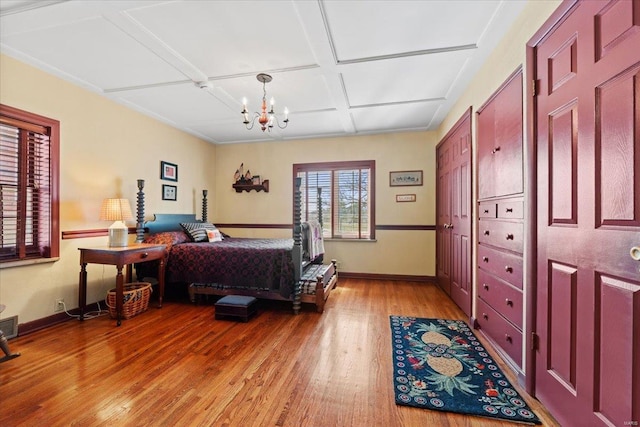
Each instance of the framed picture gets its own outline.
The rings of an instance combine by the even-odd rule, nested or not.
[[[161,161],[161,171],[160,178],[163,180],[173,181],[178,182],[178,166],[169,162]]]
[[[390,187],[399,186],[423,186],[423,170],[417,170],[415,171],[390,171]]]
[[[162,187],[162,200],[167,200],[176,201],[177,199],[177,186],[163,184]]]
[[[396,202],[415,202],[416,200],[416,194],[400,194],[396,195]]]
[[[259,175],[254,175],[252,178],[252,184],[255,185],[260,185],[261,183],[261,179]]]

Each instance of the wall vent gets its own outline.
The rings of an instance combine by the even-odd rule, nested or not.
[[[4,319],[0,319],[0,329],[4,334],[7,339],[15,338],[18,334],[18,315],[10,317]]]

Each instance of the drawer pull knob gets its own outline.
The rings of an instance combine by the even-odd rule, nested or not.
[[[143,259],[148,257],[149,254],[145,252],[146,253],[142,253],[141,255],[141,259],[142,257]]]
[[[489,289],[489,285],[485,283],[484,282],[483,287],[484,289],[488,291]]]
[[[506,240],[514,240],[514,235],[509,233],[509,234],[506,235]]]
[[[506,208],[506,212],[509,213],[513,213],[513,208]]]
[[[505,270],[507,273],[511,273],[513,272],[513,268],[509,266],[505,266]]]
[[[493,154],[494,154],[499,151],[500,151],[500,146],[498,146],[494,148],[491,152]]]
[[[483,262],[488,263],[489,261],[488,257],[484,256],[483,257]]]
[[[505,340],[510,343],[512,343],[512,337],[511,337],[507,334],[505,334]]]
[[[490,231],[489,230],[485,230],[484,233],[485,237],[486,236],[490,235]]]
[[[484,209],[484,213],[487,214],[489,213],[489,210],[488,209]]]
[[[513,301],[508,298],[506,298],[505,302],[507,306],[513,306]]]
[[[482,314],[482,315],[485,320],[488,320],[488,315],[485,313]]]

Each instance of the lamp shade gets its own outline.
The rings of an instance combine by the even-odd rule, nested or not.
[[[109,246],[118,247],[122,247],[127,246],[128,228],[123,222],[124,221],[133,219],[133,217],[128,199],[105,199],[102,204],[100,215],[100,220],[109,221],[115,221],[109,228]]]
[[[103,201],[100,214],[100,220],[109,221],[124,221],[133,219],[131,208],[128,199],[108,198]]]

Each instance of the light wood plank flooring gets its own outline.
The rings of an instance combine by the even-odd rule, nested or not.
[[[0,365],[0,426],[6,426],[281,426],[487,426],[514,425],[489,419],[394,405],[389,315],[464,319],[464,315],[435,285],[409,282],[343,279],[331,294],[324,314],[317,314],[310,305],[295,317],[289,304],[261,301],[258,315],[247,323],[214,319],[214,304],[192,305],[179,295],[169,299],[161,310],[154,307],[116,328],[113,320],[105,316],[81,322],[74,320],[9,341],[11,350],[22,353],[21,357]],[[557,425],[536,399],[522,394],[546,425]]]

